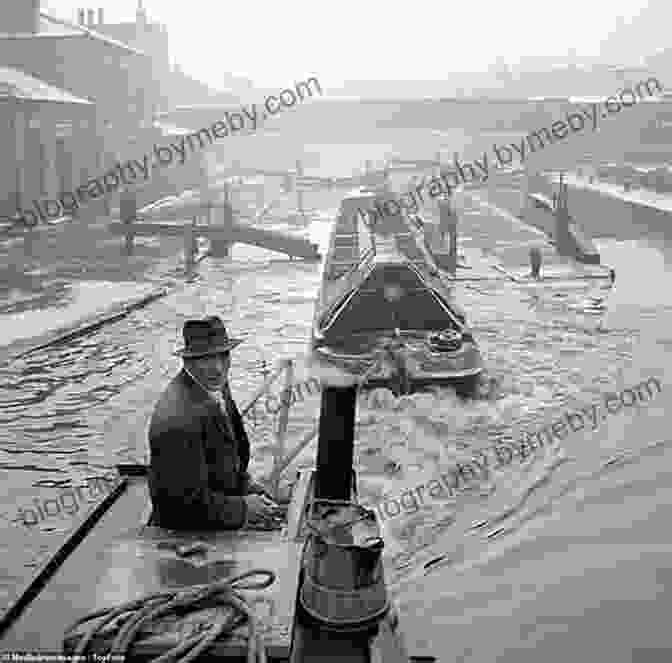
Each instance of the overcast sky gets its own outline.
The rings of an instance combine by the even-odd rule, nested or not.
[[[315,74],[326,88],[339,85],[342,80],[371,79],[444,79],[453,71],[477,71],[486,69],[500,55],[514,64],[520,55],[560,55],[574,47],[578,55],[599,56],[602,41],[614,30],[620,14],[628,22],[648,4],[646,0],[613,0],[598,2],[571,0],[544,3],[537,0],[495,0],[448,2],[420,2],[368,0],[340,0],[333,2],[298,0],[188,0],[143,0],[151,19],[167,23],[171,44],[171,55],[187,72],[214,86],[222,86],[222,71],[250,77],[257,85],[275,87]],[[129,20],[136,15],[137,0],[99,0],[90,8],[104,7],[107,21]],[[43,0],[43,7],[64,18],[73,19],[82,0]],[[640,46],[628,42],[625,50],[649,54],[656,35]],[[656,6],[669,5],[671,0],[651,0]]]

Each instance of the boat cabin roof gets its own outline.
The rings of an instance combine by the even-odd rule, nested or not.
[[[459,324],[447,301],[426,283],[420,272],[406,261],[384,260],[375,259],[369,266],[360,284],[335,306],[330,308],[323,318],[320,326],[326,340],[347,338],[350,334],[378,332],[398,327],[403,330],[432,331],[448,328],[459,329]]]
[[[109,608],[158,592],[163,592],[224,580],[253,569],[270,569],[276,573],[276,581],[264,590],[246,590],[246,598],[263,619],[263,631],[271,661],[289,659],[302,545],[302,541],[278,531],[227,530],[208,532],[175,532],[161,528],[138,525],[146,520],[149,505],[146,481],[142,479],[129,480],[110,511],[106,513],[96,528],[69,556],[39,594],[39,599],[17,619],[2,640],[2,645],[15,650],[55,651],[61,647],[67,627],[91,612]],[[154,635],[143,638],[144,644],[138,645],[140,658],[161,655],[212,621],[212,610],[205,609],[192,614],[190,618],[150,629]],[[210,653],[217,660],[244,660],[247,648],[246,625],[234,630],[230,637],[215,644]],[[178,556],[177,546],[204,542],[206,551],[187,557]],[[67,637],[70,649],[86,628],[78,627]],[[95,640],[109,642],[109,636],[102,633]],[[297,530],[290,515],[289,532]]]

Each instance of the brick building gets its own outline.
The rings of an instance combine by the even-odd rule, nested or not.
[[[43,83],[93,103],[93,112],[84,119],[72,104],[69,117],[61,118],[58,125],[32,117],[27,118],[20,104],[4,105],[0,139],[4,144],[21,143],[19,136],[6,135],[26,126],[23,141],[30,149],[25,155],[15,151],[16,177],[0,180],[0,204],[5,210],[46,195],[55,199],[61,191],[70,191],[113,166],[122,157],[134,149],[133,140],[151,128],[155,102],[150,58],[142,51],[89,29],[53,17],[40,11],[40,0],[7,0],[0,5],[0,65],[23,73]],[[92,213],[103,211],[104,205],[92,203]],[[57,155],[36,161],[33,154]]]
[[[239,98],[229,90],[216,90],[183,72],[177,64],[171,64],[168,31],[166,26],[149,18],[142,0],[138,0],[135,21],[112,23],[106,21],[103,9],[80,8],[77,13],[80,26],[129,45],[140,50],[148,56],[151,64],[153,115],[152,131],[144,133],[145,140],[139,153],[150,152],[154,144],[166,144],[179,141],[188,134],[212,123],[201,123],[196,110],[185,118],[188,129],[160,119],[166,112],[184,105],[194,106],[225,105],[229,107],[240,104]],[[151,180],[136,195],[139,207],[165,195],[178,193],[187,188],[196,188],[201,185],[205,166],[203,153],[196,153],[191,155],[185,164],[155,172]],[[243,79],[236,79],[245,88],[247,82]]]
[[[73,169],[72,157],[68,147],[68,140],[65,136],[72,126],[85,127],[94,119],[94,104],[15,69],[0,66],[0,152],[4,157],[0,162],[0,224],[5,225],[18,209],[32,208],[31,198],[48,197],[58,191],[69,190],[69,176]]]
[[[140,159],[152,151],[154,143],[163,144],[184,131],[179,128],[164,126],[156,121],[159,111],[182,104],[236,102],[235,94],[214,90],[170,65],[167,26],[149,20],[140,0],[134,21],[115,24],[105,23],[103,10],[79,9],[77,23],[60,19],[41,11],[41,0],[0,0],[0,88],[7,90],[0,104],[0,142],[5,158],[0,166],[0,216],[10,216],[41,198],[55,199],[130,159]],[[201,174],[200,157],[195,157],[183,167],[161,171],[142,187],[140,203],[198,184]],[[90,202],[80,212],[89,222],[117,205],[119,194],[115,193]],[[37,88],[42,89],[42,99],[27,100]]]

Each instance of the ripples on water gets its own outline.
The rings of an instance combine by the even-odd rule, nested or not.
[[[120,461],[147,460],[145,429],[155,401],[180,364],[171,352],[179,343],[183,322],[190,317],[218,313],[228,322],[232,333],[249,336],[233,358],[232,391],[241,405],[263,379],[263,370],[281,356],[304,356],[319,278],[317,266],[298,263],[271,263],[253,249],[236,247],[232,264],[207,261],[201,265],[201,278],[123,321],[63,347],[40,351],[4,369],[0,375],[0,465],[5,493],[0,551],[8,575],[1,583],[4,605],[77,521],[65,515],[49,519],[33,530],[15,521],[18,508],[101,474]],[[480,400],[460,402],[450,389],[408,397],[397,411],[375,407],[370,400],[358,410],[357,454],[361,469],[361,492],[365,502],[373,502],[476,453],[497,440],[515,439],[518,431],[535,429],[615,385],[630,361],[639,336],[624,329],[595,334],[595,320],[582,316],[560,318],[530,310],[525,290],[499,283],[462,290],[460,297],[486,358],[493,389]],[[387,577],[396,595],[426,573],[424,569],[461,568],[476,563],[484,548],[517,535],[527,527],[553,517],[556,502],[596,479],[619,460],[582,475],[565,469],[576,459],[559,443],[507,467],[446,503],[435,502],[385,523]],[[255,452],[252,471],[268,470],[271,420],[247,425]],[[288,436],[293,441],[314,424],[319,399],[315,395],[294,408]],[[299,465],[311,463],[311,451],[301,455]]]

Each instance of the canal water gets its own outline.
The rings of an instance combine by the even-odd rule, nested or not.
[[[669,614],[672,607],[672,444],[664,408],[671,403],[670,354],[672,347],[672,248],[663,242],[598,240],[604,263],[616,268],[617,278],[613,291],[603,291],[607,310],[599,315],[584,306],[591,288],[522,285],[500,280],[459,287],[458,297],[481,344],[491,382],[480,398],[462,404],[449,390],[414,396],[400,404],[387,392],[358,411],[357,450],[363,500],[374,505],[384,494],[399,495],[497,443],[513,441],[559,419],[655,376],[663,389],[635,402],[623,397],[615,414],[602,407],[596,423],[481,475],[450,499],[427,500],[420,509],[407,509],[385,521],[385,566],[392,593],[399,604],[410,648],[430,650],[441,661],[562,662],[580,660],[651,663],[672,660]],[[19,514],[109,471],[118,462],[148,461],[146,427],[155,401],[180,364],[172,352],[180,344],[182,324],[189,318],[218,313],[233,333],[248,338],[235,352],[232,368],[232,391],[242,405],[262,381],[265,371],[282,357],[296,358],[299,381],[320,278],[319,265],[286,261],[256,248],[235,246],[231,260],[204,260],[196,282],[177,285],[170,295],[91,336],[36,353],[4,367],[0,376],[0,558],[0,609],[7,607],[38,567],[80,521],[91,504],[32,523]],[[324,142],[303,146],[316,171],[350,170],[388,150],[390,141],[377,144],[334,145]],[[465,246],[476,244],[476,222],[489,213],[491,246],[511,239],[512,226],[487,210],[465,204],[459,228]],[[306,233],[324,247],[338,203],[338,193],[309,197],[312,221]],[[274,420],[271,415],[247,424],[254,451],[252,474],[269,471]],[[315,394],[293,407],[288,436],[291,443],[314,425],[319,399]],[[296,466],[311,464],[314,446],[300,456]]]

